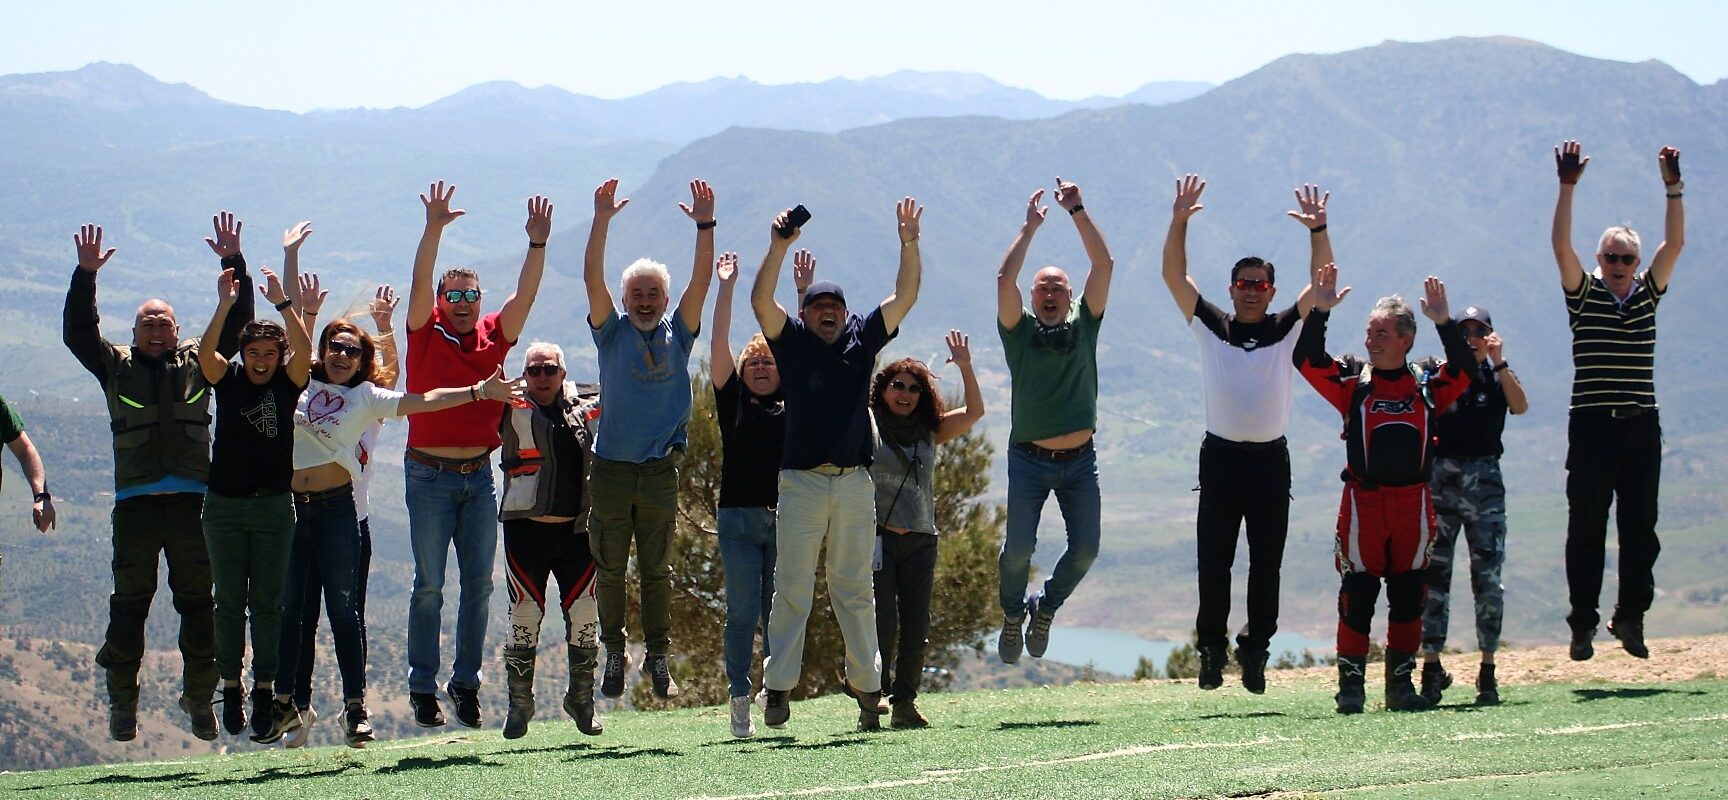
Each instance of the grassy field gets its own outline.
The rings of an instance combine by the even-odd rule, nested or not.
[[[930,730],[856,733],[852,701],[833,697],[794,705],[791,727],[742,741],[729,738],[722,709],[610,715],[604,737],[582,738],[565,719],[539,719],[524,740],[504,742],[496,730],[376,743],[365,751],[323,748],[0,775],[0,790],[31,798],[254,797],[485,798],[574,796],[675,798],[816,797],[922,798],[1077,797],[1492,797],[1498,800],[1544,797],[1715,797],[1728,782],[1728,681],[1707,679],[1644,685],[1602,683],[1505,686],[1505,704],[1485,709],[1466,704],[1473,692],[1456,688],[1440,710],[1415,715],[1380,711],[1347,718],[1334,715],[1325,674],[1276,674],[1270,692],[1258,698],[1234,687],[1205,694],[1189,685],[1161,682],[931,695],[924,699]],[[1380,684],[1377,664],[1371,671],[1371,699]]]

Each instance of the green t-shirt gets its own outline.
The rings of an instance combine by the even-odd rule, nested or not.
[[[1073,302],[1065,323],[1052,327],[1042,326],[1031,312],[1023,308],[1020,320],[1011,331],[997,323],[1010,372],[1012,388],[1010,443],[1029,442],[1097,427],[1097,405],[1098,385],[1096,359],[1097,332],[1102,318],[1091,313],[1083,297]]]
[[[24,432],[25,427],[20,417],[5,401],[3,397],[0,397],[0,444],[9,444],[17,439]]]

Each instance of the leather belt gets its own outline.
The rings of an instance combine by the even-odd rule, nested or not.
[[[1232,440],[1207,432],[1204,439],[1204,444],[1210,446],[1217,446],[1227,449],[1243,451],[1262,451],[1287,449],[1287,441],[1285,437],[1281,436],[1274,440],[1265,442],[1249,442]]]
[[[1075,448],[1057,449],[1051,449],[1042,447],[1031,442],[1021,442],[1012,445],[1023,452],[1055,462],[1065,462],[1074,460],[1094,450],[1094,440],[1089,440]]]
[[[490,464],[490,452],[471,459],[450,459],[430,455],[409,447],[405,452],[405,460],[445,471],[450,471],[465,475],[488,468]]]
[[[817,474],[829,477],[839,477],[845,475],[863,468],[858,466],[842,467],[829,463],[824,463],[808,469]]]
[[[351,482],[340,486],[328,489],[308,492],[293,492],[296,504],[308,504],[352,494],[353,488]]]

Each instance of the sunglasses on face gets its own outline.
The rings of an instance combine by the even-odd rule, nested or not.
[[[537,364],[524,367],[524,374],[531,377],[556,376],[562,368],[558,365],[554,364]]]
[[[444,291],[443,295],[446,301],[450,303],[466,302],[469,303],[477,303],[481,297],[481,290],[475,289],[469,289],[465,290],[448,290]]]
[[[924,390],[924,385],[917,383],[913,383],[909,384],[899,380],[892,380],[889,385],[892,389],[903,392],[914,394],[921,394]]]
[[[1481,338],[1485,337],[1492,331],[1484,327],[1472,325],[1462,327],[1462,332],[1466,337]]]
[[[1233,286],[1238,290],[1259,292],[1268,290],[1273,287],[1271,280],[1259,279],[1236,278],[1233,282]]]
[[[333,354],[342,355],[351,358],[358,358],[363,352],[362,346],[354,345],[341,342],[332,341],[327,344],[326,351]]]
[[[1606,263],[1612,265],[1618,263],[1630,266],[1636,263],[1639,257],[1635,254],[1624,254],[1602,253],[1600,255]]]

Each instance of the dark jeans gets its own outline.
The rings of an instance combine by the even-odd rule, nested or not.
[[[1631,418],[1615,418],[1604,412],[1580,411],[1570,415],[1566,487],[1569,509],[1565,556],[1571,611],[1568,621],[1574,630],[1594,630],[1599,623],[1598,605],[1605,563],[1605,543],[1609,508],[1614,503],[1618,533],[1620,582],[1616,615],[1641,619],[1652,603],[1655,587],[1653,567],[1661,548],[1656,532],[1662,439],[1658,416],[1653,410]]]
[[[145,649],[145,623],[158,582],[157,564],[162,554],[166,556],[174,608],[181,618],[178,644],[184,662],[184,696],[199,701],[213,697],[218,680],[215,657],[211,566],[201,526],[203,495],[193,493],[136,496],[118,502],[113,509],[113,591],[111,595],[109,625],[95,662],[106,670],[110,703],[134,703],[138,698],[138,671]]]
[[[224,680],[239,680],[246,647],[246,629],[250,620],[254,682],[274,683],[279,667],[283,589],[295,527],[292,495],[285,493],[232,498],[208,492],[204,497],[203,530],[210,558],[214,592],[215,649],[218,671]]]
[[[301,670],[303,631],[315,629],[317,589],[311,588],[310,575],[317,573],[328,612],[344,699],[364,698],[366,686],[366,634],[362,611],[362,547],[351,484],[345,490],[310,501],[295,499],[295,527],[282,604],[283,611],[279,641],[280,671],[285,680],[278,693],[290,692],[289,679],[298,683]],[[307,624],[304,611],[309,599],[314,610],[313,623]]]
[[[1245,521],[1249,563],[1246,628],[1237,637],[1238,649],[1264,653],[1277,629],[1281,563],[1287,536],[1291,478],[1289,454],[1284,438],[1266,444],[1236,443],[1207,433],[1199,454],[1200,497],[1196,525],[1199,606],[1195,623],[1199,646],[1226,646],[1233,565],[1240,531]]]
[[[893,702],[908,702],[916,698],[921,681],[931,617],[931,603],[938,550],[938,537],[934,534],[912,532],[900,534],[878,528],[878,540],[882,554],[880,566],[874,573],[876,623],[883,668],[882,686],[890,691]]]
[[[309,567],[302,599],[298,668],[293,691],[295,705],[302,710],[310,707],[313,675],[316,655],[316,633],[323,603],[324,579],[315,559]],[[364,636],[367,585],[372,555],[372,543],[368,519],[361,519],[358,524],[360,544],[360,557],[356,572],[357,607]],[[287,653],[289,648],[284,647],[282,652]]]
[[[598,611],[602,641],[608,652],[624,652],[627,637],[625,578],[632,542],[635,546],[640,584],[640,619],[648,655],[666,655],[670,647],[670,607],[672,598],[670,548],[676,519],[679,452],[642,463],[619,462],[595,457],[589,476],[591,507],[588,527],[592,555],[598,571]]]
[[[506,648],[537,650],[550,578],[556,577],[560,594],[557,599],[565,621],[565,640],[568,645],[584,648],[596,648],[598,628],[594,583],[595,568],[586,531],[579,530],[575,520],[564,522],[541,522],[528,519],[512,519],[503,521],[504,541],[510,602],[508,613],[512,629],[505,643]]]

